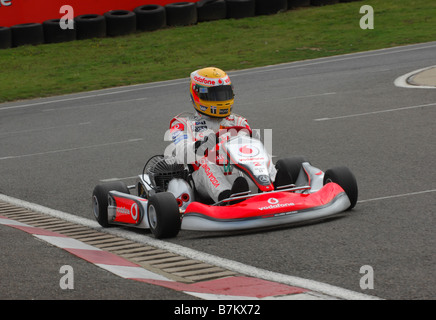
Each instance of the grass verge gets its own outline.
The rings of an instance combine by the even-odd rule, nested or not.
[[[154,32],[136,33],[125,37],[93,39],[64,43],[22,47],[0,50],[0,102],[70,93],[119,86],[188,77],[191,71],[197,68],[214,65],[225,70],[234,70],[301,60],[436,40],[436,1],[422,0],[369,0],[318,7],[301,8],[269,16],[260,16],[238,20],[230,19],[200,23],[193,26],[162,29]],[[363,15],[358,12],[363,4],[370,5],[374,8],[374,30],[362,30],[358,24]]]

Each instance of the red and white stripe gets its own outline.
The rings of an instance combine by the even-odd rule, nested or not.
[[[28,225],[5,217],[0,216],[0,224],[15,228],[31,234],[37,238],[67,251],[72,254],[112,273],[125,279],[129,279],[165,287],[207,300],[218,300],[223,299],[227,300],[260,299],[324,299],[326,296],[311,292],[306,289],[252,277],[240,276],[236,276],[189,284],[174,281],[164,276],[148,270],[128,260],[109,252],[100,249],[64,235]]]

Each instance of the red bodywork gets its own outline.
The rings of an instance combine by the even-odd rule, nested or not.
[[[323,188],[316,192],[308,194],[289,192],[285,192],[263,193],[247,199],[239,203],[225,206],[218,206],[208,205],[197,202],[192,203],[185,209],[185,214],[194,213],[204,215],[214,219],[226,220],[231,219],[240,219],[258,217],[267,218],[284,213],[294,213],[326,205],[333,201],[339,194],[345,192],[337,183],[328,183]]]

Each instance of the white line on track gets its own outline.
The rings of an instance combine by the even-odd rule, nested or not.
[[[394,54],[418,50],[430,49],[436,47],[435,43],[430,43],[426,45],[419,44],[400,47],[396,47],[363,52],[353,53],[342,55],[319,58],[312,60],[294,62],[262,67],[246,70],[232,71],[228,73],[233,77],[251,74],[258,74],[266,72],[273,72],[278,70],[291,69],[328,63],[332,63],[355,59],[359,59],[383,55]],[[110,95],[121,94],[129,92],[144,90],[183,84],[187,83],[188,79],[178,79],[146,84],[140,84],[123,87],[105,89],[101,90],[91,91],[77,97],[72,97],[60,99],[36,102],[19,105],[5,106],[0,108],[0,111],[36,106],[41,105],[46,105],[56,103],[72,101]],[[103,91],[110,91],[108,92],[101,92]]]
[[[53,108],[43,109],[42,112],[62,111],[65,110],[83,108],[96,107],[106,105],[120,103],[118,104],[124,103],[147,100],[148,99],[147,97],[143,97],[143,98],[132,99],[124,100],[111,101],[107,102],[83,105],[69,107],[65,107]]]
[[[43,152],[28,154],[9,156],[0,157],[0,160],[17,159],[27,157],[43,155],[49,154],[53,154],[66,152],[93,148],[102,147],[121,144],[128,143],[136,142],[144,140],[143,138],[134,138],[136,139],[131,139],[123,141],[114,142],[99,144],[92,145],[72,148],[62,149]]]
[[[369,199],[363,200],[359,200],[358,203],[362,203],[376,201],[384,200],[402,197],[417,195],[434,192],[436,192],[436,189],[433,189],[429,190],[421,191],[395,195],[382,197]]]
[[[350,60],[355,59],[359,59],[391,54],[402,53],[411,51],[435,48],[436,44],[431,44],[420,46],[422,44],[418,44],[418,47],[414,47],[417,45],[402,46],[369,51],[346,54],[342,55],[319,58],[312,60],[294,62],[256,68],[248,70],[235,71],[232,75],[232,77],[240,75],[255,74],[264,72],[279,71],[289,69],[322,64],[334,62],[338,62]]]
[[[107,182],[116,181],[123,180],[127,180],[139,177],[137,176],[131,176],[131,177],[115,178],[110,178],[99,180],[102,182]]]
[[[0,111],[13,109],[17,109],[35,106],[52,104],[56,103],[73,101],[78,100],[98,97],[126,93],[130,92],[156,88],[174,85],[184,84],[188,80],[182,80],[178,79],[159,83],[158,85],[145,86],[142,84],[128,86],[129,89],[122,89],[114,88],[98,90],[92,92],[99,92],[107,90],[117,90],[115,91],[89,94],[77,97],[73,97],[61,99],[52,100],[36,102],[19,105],[15,105],[2,107],[1,106]]]
[[[223,258],[178,245],[173,243],[163,241],[144,235],[134,233],[116,227],[112,228],[104,229],[98,225],[96,221],[77,216],[11,197],[6,195],[0,194],[0,200],[9,203],[71,222],[89,227],[143,244],[152,246],[184,256],[188,258],[201,261],[253,277],[303,288],[340,299],[353,300],[381,300],[377,297],[368,295],[316,281],[283,274],[251,266],[235,261]]]
[[[314,119],[314,121],[327,121],[341,119],[356,117],[365,116],[383,113],[394,112],[406,110],[417,109],[419,108],[432,107],[436,106],[436,103],[431,103],[429,104],[418,105],[389,109],[376,111],[363,113],[346,115],[342,116],[333,117],[329,117]]]
[[[59,126],[55,126],[40,128],[31,129],[15,131],[1,132],[0,131],[0,135],[16,134],[29,133],[43,131],[58,129],[72,127],[80,126],[89,125],[92,123],[90,122],[81,122],[83,123],[72,124],[68,124]]]

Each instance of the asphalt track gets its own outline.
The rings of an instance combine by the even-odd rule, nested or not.
[[[247,117],[253,128],[273,129],[273,154],[278,158],[296,154],[308,156],[312,164],[324,170],[337,165],[346,165],[355,173],[359,186],[359,201],[352,213],[321,223],[263,231],[226,234],[182,231],[171,243],[276,273],[310,279],[385,299],[434,299],[436,286],[435,265],[434,211],[436,186],[435,152],[436,90],[398,87],[394,84],[395,79],[412,71],[436,65],[436,42],[415,45],[239,71],[229,72],[237,92],[234,111]],[[140,172],[146,160],[153,155],[162,153],[164,146],[163,136],[173,115],[191,108],[187,97],[187,78],[178,80],[97,91],[0,105],[0,193],[92,220],[90,197],[93,187],[103,180],[122,179],[128,183]],[[18,231],[0,225],[2,258],[0,262],[1,298],[83,298],[101,298],[186,299],[183,294],[165,288],[128,282],[71,257]],[[71,292],[59,289],[59,266],[73,262],[83,282]],[[374,271],[374,289],[360,289],[360,267],[370,265]]]

